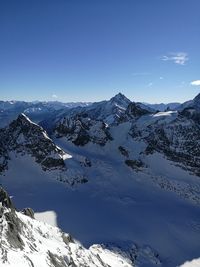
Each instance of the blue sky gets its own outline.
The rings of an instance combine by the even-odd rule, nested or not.
[[[96,101],[109,98],[120,91],[132,100],[156,103],[160,102],[183,101],[190,99],[200,92],[200,17],[199,13],[200,7],[200,0],[65,0],[0,0],[0,98],[4,100],[37,100],[80,101]]]

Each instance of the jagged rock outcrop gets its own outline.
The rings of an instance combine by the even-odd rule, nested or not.
[[[144,141],[146,144],[145,154],[150,154],[155,152],[159,152],[163,154],[172,161],[180,163],[180,166],[189,170],[199,176],[200,172],[199,165],[200,167],[200,146],[199,142],[200,138],[200,129],[199,125],[192,120],[187,118],[176,112],[165,112],[161,113],[158,113],[153,116],[148,118],[142,124],[140,120],[138,122],[134,123],[130,132],[131,136],[136,140]]]
[[[30,218],[34,219],[34,212],[32,208],[25,208],[20,212],[23,214],[30,217]]]
[[[12,210],[13,210],[15,209],[13,204],[7,192],[1,187],[0,188],[0,202],[2,207],[4,208],[8,208]]]
[[[41,165],[44,170],[48,169],[61,169],[66,167],[63,160],[64,152],[54,144],[52,140],[48,137],[47,133],[41,127],[36,124],[32,122],[23,114],[20,114],[18,118],[11,123],[7,128],[1,129],[0,134],[1,145],[0,152],[0,171],[4,171],[7,167],[10,152],[14,152],[21,155],[29,155],[33,157],[37,163],[41,164]]]
[[[80,116],[74,116],[76,117],[65,118],[65,117],[58,122],[55,128],[55,133],[56,137],[65,137],[76,145],[81,146],[85,145],[89,142],[95,143],[100,145],[104,145],[107,141],[112,139],[107,128],[106,124],[102,121],[98,121],[92,120],[88,117],[84,118]]]
[[[7,257],[7,255],[6,251],[3,248],[5,244],[5,243],[2,236],[4,235],[4,236],[9,244],[11,249],[13,248],[17,248],[22,249],[24,245],[24,243],[20,235],[22,232],[22,224],[18,219],[16,215],[14,206],[7,192],[1,187],[0,188],[0,221],[1,219],[0,227],[1,239],[0,248],[2,251],[2,257],[5,261]]]
[[[131,102],[128,98],[126,98],[123,94],[119,93],[108,101],[104,101],[95,103],[87,107],[73,109],[65,113],[62,113],[55,118],[54,126],[51,126],[51,133],[59,138],[64,136],[68,140],[79,146],[83,146],[90,142],[101,145],[105,145],[108,140],[113,140],[109,131],[109,125],[114,125],[121,122],[121,121],[124,116],[126,109]],[[45,124],[49,124],[48,122]]]
[[[161,265],[158,253],[154,251],[151,247],[144,246],[140,246],[133,244],[129,246],[101,245],[94,245],[87,249],[83,247],[80,243],[76,241],[68,234],[62,232],[59,228],[51,226],[46,223],[41,222],[34,219],[29,216],[30,209],[25,209],[24,214],[20,213],[15,210],[7,193],[0,187],[0,202],[1,206],[0,215],[0,250],[1,254],[0,259],[0,266],[6,266],[13,267],[17,266],[24,267],[30,266],[55,267],[79,267],[83,266],[92,267],[113,267],[117,266],[122,267],[130,267],[137,266],[144,263],[148,263],[152,266],[157,266]]]
[[[150,114],[153,113],[148,110],[149,109],[142,108],[139,104],[132,102],[128,105],[126,112],[126,115],[128,115],[130,119],[131,118],[137,118],[144,115]]]
[[[199,124],[200,124],[200,94],[198,94],[194,99],[186,102],[179,106],[178,110],[182,116],[187,117],[185,118],[191,119],[195,122]]]
[[[56,118],[54,126],[52,132],[57,137],[64,137],[68,140],[72,142],[76,145],[84,145],[90,142],[95,143],[101,145],[105,145],[107,141],[112,140],[112,137],[109,131],[109,127],[114,126],[129,120],[134,119],[151,112],[148,109],[142,108],[139,104],[133,103],[127,98],[123,94],[119,93],[108,101],[104,101],[97,103],[92,104],[91,106],[82,108],[74,109],[70,111],[65,114],[62,114]]]

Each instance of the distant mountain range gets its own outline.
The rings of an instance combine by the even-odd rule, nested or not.
[[[177,102],[171,102],[173,103],[168,103],[166,104],[162,103],[158,104],[154,104],[144,103],[146,105],[151,108],[155,110],[161,111],[172,110],[177,110],[177,108],[182,104]]]
[[[59,110],[69,109],[77,107],[85,107],[89,106],[93,103],[91,102],[71,102],[65,103],[57,101],[49,101],[45,102],[37,101],[30,102],[20,101],[0,101],[0,128],[5,126],[13,120],[16,119],[19,114],[22,113],[26,114],[31,119],[35,122],[38,123],[43,120],[49,118],[51,118],[52,114]],[[167,109],[174,110],[180,105],[180,103],[158,104],[153,104],[143,103],[145,106],[150,108],[154,110],[163,111]]]
[[[64,103],[56,101],[44,102],[35,101],[31,102],[19,101],[0,101],[0,127],[4,127],[4,126],[8,125],[8,123],[17,118],[18,115],[23,112],[23,113],[28,115],[31,119],[38,123],[39,122],[45,118],[50,117],[55,111],[67,108],[71,108],[81,106],[87,106],[91,104],[92,103],[84,103],[80,102],[74,103],[72,102],[68,103]]]
[[[167,106],[163,112],[143,103],[132,102],[120,92],[109,100],[93,103],[84,103],[71,107],[66,104],[51,103],[1,102],[1,119],[5,126],[0,129],[0,184],[4,187],[0,191],[0,210],[2,250],[0,265],[15,266],[15,258],[19,267],[32,266],[76,267],[81,266],[127,267],[132,266],[147,267],[160,266],[164,267],[179,266],[186,261],[199,257],[200,223],[199,217],[200,203],[200,94],[190,101],[176,106]],[[19,211],[28,206],[32,209],[25,209],[22,213],[16,211],[4,189],[11,195]],[[61,231],[72,233],[73,238]],[[35,219],[29,217],[34,215],[35,209]],[[60,227],[62,231],[55,227]]]

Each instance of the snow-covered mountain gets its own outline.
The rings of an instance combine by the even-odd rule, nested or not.
[[[63,109],[72,108],[80,106],[80,107],[84,106],[88,106],[92,103],[88,102],[84,103],[85,102],[74,102],[64,103],[56,101],[43,102],[37,101],[32,102],[18,101],[0,101],[0,128],[7,126],[12,120],[16,119],[19,114],[22,113],[26,114],[32,120],[37,123],[41,121],[50,117],[59,110]]]
[[[180,111],[180,113],[190,119],[193,119],[195,122],[200,123],[200,94],[198,94],[194,99],[186,102],[181,105],[178,110]]]
[[[31,121],[27,116],[22,113],[18,117],[17,119],[10,123],[7,127],[0,130],[0,173],[4,174],[9,168],[9,164],[12,162],[16,162],[16,165],[18,165],[17,161],[23,161],[27,163],[29,167],[31,173],[32,167],[35,163],[38,167],[41,176],[45,172],[47,172],[56,179],[68,183],[82,182],[81,183],[88,181],[84,178],[84,174],[75,170],[69,170],[65,162],[66,159],[71,158],[71,155],[67,154],[52,141],[49,137],[44,129],[40,126]],[[82,164],[82,162],[77,161],[77,164]],[[16,172],[20,175],[20,169]],[[84,162],[84,158],[81,160]]]
[[[187,101],[180,105],[181,106],[177,109],[181,111],[185,109],[186,108],[194,108],[196,110],[200,110],[200,94],[199,94],[192,100]]]
[[[22,113],[26,114],[30,119],[37,123],[45,120],[50,119],[56,115],[57,113],[64,112],[68,109],[72,109],[78,107],[87,107],[91,105],[91,102],[71,102],[65,103],[57,101],[35,101],[31,102],[19,101],[0,101],[0,128],[7,126],[12,120],[16,119],[19,114]],[[95,110],[94,116],[96,120],[98,117],[98,113],[102,115],[103,111],[105,113],[102,117],[108,116],[108,122],[115,120],[119,117],[124,110],[131,101],[124,96],[124,95],[120,93],[115,96],[109,101],[105,101],[94,103],[93,107],[90,113]],[[157,111],[155,110],[164,111],[167,109],[174,110],[179,106],[179,103],[159,104],[138,103],[141,107],[145,106],[147,110],[148,107],[150,111]],[[112,114],[109,118],[109,116],[112,112]]]
[[[0,258],[0,266],[19,267],[30,267],[28,266],[45,267],[49,266],[52,267],[79,267],[83,266],[94,267],[108,267],[113,266],[122,267],[141,266],[147,262],[150,266],[157,266],[161,264],[158,255],[149,247],[145,246],[141,248],[136,245],[133,245],[125,250],[120,249],[120,246],[117,247],[113,245],[94,245],[87,249],[85,248],[69,234],[62,232],[59,228],[50,226],[46,223],[34,219],[34,213],[32,209],[26,208],[19,212],[16,211],[10,198],[6,192],[0,187],[0,235],[1,245],[0,249],[1,253]]]
[[[193,104],[188,111],[188,108],[181,110],[181,112],[174,111],[158,112],[156,113],[145,106],[138,103],[131,102],[123,95],[120,93],[108,101],[96,103],[87,108],[78,109],[74,109],[65,114],[61,114],[51,121],[52,136],[59,138],[63,137],[70,141],[76,145],[84,145],[90,142],[103,145],[114,139],[110,130],[111,128],[115,129],[117,125],[127,122],[131,123],[131,129],[127,132],[133,139],[141,142],[145,142],[146,148],[140,153],[147,154],[155,152],[159,152],[163,154],[169,159],[179,163],[182,167],[192,171],[197,175],[200,175],[199,169],[200,161],[200,147],[198,141],[200,137],[200,129],[197,123],[199,117],[200,101],[200,97],[198,96],[193,100]],[[193,106],[193,115],[188,116],[188,113]]]
[[[118,94],[111,98],[110,100],[93,103],[93,104],[86,107],[70,109],[70,110],[63,111],[62,110],[60,114],[56,114],[55,120],[57,121],[61,118],[65,116],[70,117],[78,115],[82,117],[87,117],[94,120],[102,120],[108,125],[119,122],[125,113],[126,110],[131,101],[127,98],[121,93],[118,93]]]
[[[200,126],[196,119],[188,116],[182,110],[178,111],[155,112],[144,105],[130,101],[121,93],[109,100],[93,104],[87,107],[79,107],[56,112],[50,120],[45,120],[41,125],[47,129],[50,137],[43,128],[33,123],[23,114],[6,128],[1,130],[1,166],[8,162],[0,177],[0,181],[3,185],[14,198],[17,207],[21,209],[25,206],[30,206],[36,211],[36,215],[60,227],[66,232],[72,233],[87,249],[94,244],[104,244],[103,249],[110,249],[111,243],[121,251],[128,255],[127,246],[141,248],[150,253],[155,260],[159,260],[157,264],[165,267],[178,266],[189,260],[199,257],[200,223],[199,217],[200,201],[200,182],[199,178],[200,156],[199,138],[200,134]],[[44,168],[43,162],[49,154],[60,160],[61,165],[51,168]],[[135,262],[130,266],[150,266],[149,255],[147,262]],[[45,157],[38,162],[38,154]],[[98,251],[102,251],[101,245]],[[50,148],[45,150],[46,146]]]
[[[65,155],[64,151],[57,147],[47,135],[45,131],[39,126],[31,121],[24,114],[20,114],[18,118],[11,123],[7,128],[1,129],[0,133],[1,147],[7,153],[1,153],[5,155],[1,169],[8,168],[9,153],[15,153],[21,155],[29,155],[34,158],[36,162],[40,163],[42,167],[46,170],[47,169],[58,168],[60,169],[65,167],[63,158]]]
[[[172,102],[170,103],[161,103],[157,104],[143,103],[147,106],[157,111],[175,110],[177,110],[177,108],[182,104],[178,102]]]
[[[41,123],[49,132],[59,138],[61,137],[65,137],[72,142],[77,145],[86,145],[89,141],[97,144],[104,145],[108,140],[112,140],[112,137],[109,131],[109,127],[115,125],[128,121],[131,119],[147,114],[151,113],[147,107],[146,110],[144,104],[141,108],[140,104],[135,103],[126,98],[123,94],[119,93],[108,101],[104,101],[90,105],[89,107],[77,108],[72,109],[58,114],[50,120],[45,121]]]

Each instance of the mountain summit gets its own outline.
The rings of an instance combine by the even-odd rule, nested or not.
[[[117,94],[109,100],[109,102],[117,104],[123,108],[127,108],[127,105],[132,102],[124,95],[120,92]]]

